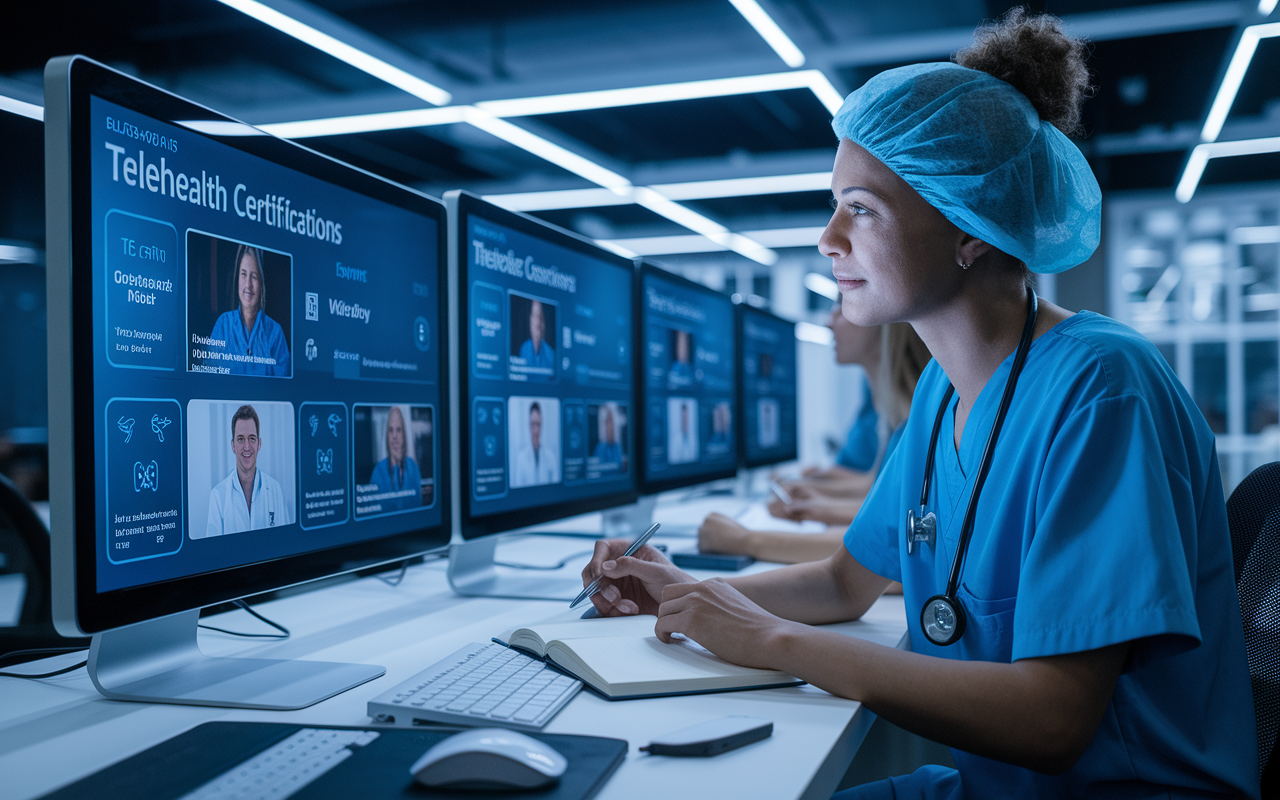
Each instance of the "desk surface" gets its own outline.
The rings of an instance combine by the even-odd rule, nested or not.
[[[100,697],[84,670],[39,682],[0,677],[0,800],[37,797],[209,720],[245,720],[358,726],[370,724],[366,701],[469,642],[482,641],[518,625],[551,618],[573,618],[563,602],[458,597],[448,588],[443,560],[412,567],[396,588],[372,577],[299,594],[255,607],[292,630],[292,638],[281,642],[254,642],[202,630],[198,638],[205,654],[364,662],[386,666],[386,676],[303,710],[278,712],[119,702]],[[629,741],[627,760],[599,795],[601,799],[632,798],[715,796],[753,798],[828,797],[837,785],[874,717],[858,704],[809,686],[782,689],[612,702],[583,691],[545,727],[548,732],[602,735]],[[712,759],[673,759],[642,754],[637,749],[663,734],[730,713],[757,716],[774,721],[773,737]],[[579,537],[518,536],[504,539],[497,552],[501,560],[552,564],[575,552],[584,554],[563,570],[567,576],[579,573],[594,542]],[[885,596],[859,621],[831,627],[888,646],[899,646],[906,634],[905,616],[901,596]],[[239,610],[217,618],[219,626],[256,632],[261,624]],[[81,653],[40,662],[50,670],[83,658]],[[47,671],[24,665],[23,671]]]

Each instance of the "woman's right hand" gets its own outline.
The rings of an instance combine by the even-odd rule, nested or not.
[[[754,555],[750,550],[749,535],[750,531],[732,519],[722,514],[713,512],[707,516],[698,531],[698,548],[700,552],[731,554]]]
[[[668,584],[697,582],[694,578],[676,567],[659,551],[648,545],[642,547],[631,557],[622,557],[632,541],[625,539],[608,539],[597,541],[592,559],[582,571],[583,586],[600,577],[600,591],[590,598],[600,616],[611,616],[645,614],[655,616],[661,603],[663,588]]]

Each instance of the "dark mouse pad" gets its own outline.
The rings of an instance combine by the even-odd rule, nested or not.
[[[555,734],[529,734],[557,749],[568,760],[568,768],[558,783],[546,789],[514,792],[450,791],[425,788],[414,781],[408,769],[428,748],[460,729],[403,730],[363,726],[304,726],[293,724],[238,722],[207,722],[46,796],[45,800],[98,800],[104,797],[145,797],[149,800],[175,800],[305,727],[376,730],[381,736],[292,796],[290,800],[417,798],[440,800],[482,800],[502,798],[525,798],[541,800],[587,800],[598,792],[624,759],[629,745],[621,739]]]

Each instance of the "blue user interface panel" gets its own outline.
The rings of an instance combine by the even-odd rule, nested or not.
[[[797,458],[797,355],[794,323],[746,306],[739,306],[741,315],[742,371],[742,400],[744,460],[748,466],[759,466],[791,460]]]
[[[736,356],[733,305],[730,297],[646,265],[642,270],[639,304],[642,329],[642,401],[644,408],[644,482],[647,488],[685,483],[732,474],[736,468],[735,399]]]
[[[632,278],[630,268],[559,243],[550,229],[541,237],[470,212],[460,233],[459,281],[465,285],[466,346],[461,367],[467,371],[463,447],[467,449],[463,489],[471,519],[561,504],[625,492],[633,488]]]
[[[439,220],[327,183],[179,126],[148,117],[95,96],[91,98],[93,387],[99,591],[105,592],[276,559],[442,524],[439,444],[441,392]]]

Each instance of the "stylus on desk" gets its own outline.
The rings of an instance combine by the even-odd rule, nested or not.
[[[654,523],[646,532],[633,541],[621,557],[630,557],[641,547],[645,544],[660,527],[660,523]],[[596,578],[571,602],[570,609],[574,609],[585,600],[593,596],[600,591],[599,585],[601,578]]]

